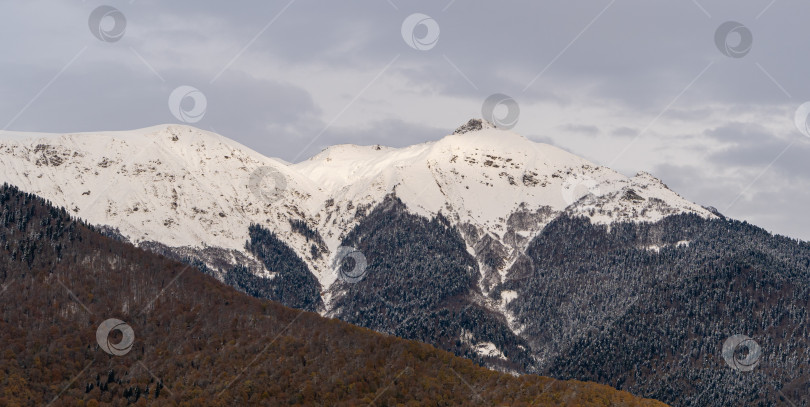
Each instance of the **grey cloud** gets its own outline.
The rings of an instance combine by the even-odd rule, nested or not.
[[[704,136],[724,143],[743,144],[748,144],[766,141],[772,141],[774,137],[763,127],[755,123],[730,122],[720,127],[709,129],[704,132]]]
[[[671,118],[689,122],[696,122],[710,118],[712,115],[717,113],[715,110],[709,107],[684,107],[680,108],[670,108],[663,113],[669,118]]]
[[[639,134],[639,130],[634,128],[623,126],[613,130],[611,133],[613,136],[624,137],[635,137]]]
[[[573,132],[582,134],[590,136],[596,136],[601,132],[599,128],[595,126],[591,125],[572,124],[568,124],[563,126],[562,125],[562,129],[569,132]]]
[[[810,154],[810,146],[804,139],[796,141],[788,141],[752,144],[730,148],[719,153],[712,154],[712,160],[719,164],[734,168],[749,168],[758,173],[766,170],[774,172],[780,177],[793,182],[806,182],[810,173],[810,163],[807,159]]]
[[[810,163],[807,159],[810,155],[810,139],[801,135],[797,132],[787,139],[777,138],[766,129],[754,123],[744,123],[734,122],[724,126],[708,130],[704,133],[706,137],[723,143],[723,147],[708,156],[712,165],[721,166],[727,168],[747,168],[753,171],[762,171],[767,168],[778,173],[782,177],[794,180],[806,179],[810,173]]]

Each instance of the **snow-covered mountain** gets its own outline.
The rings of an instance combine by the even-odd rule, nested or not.
[[[682,198],[649,174],[642,173],[630,178],[547,144],[536,143],[512,132],[495,129],[489,125],[480,130],[446,136],[440,140],[398,149],[379,146],[338,145],[328,148],[319,154],[293,167],[323,188],[334,200],[366,204],[379,202],[383,196],[395,190],[399,198],[415,213],[426,215],[442,212],[451,215],[455,222],[472,224],[491,233],[502,234],[506,232],[508,218],[522,205],[528,209],[547,207],[556,212],[569,210],[592,218],[594,222],[607,223],[617,220],[656,221],[671,213],[692,212],[711,217],[707,210]],[[625,192],[635,189],[634,199],[620,199],[625,195],[615,196],[617,192]],[[576,201],[589,194],[598,199],[580,203]],[[592,208],[603,212],[591,214]]]
[[[222,136],[186,126],[167,125],[126,132],[51,134],[0,132],[0,180],[43,197],[108,232],[140,246],[190,263],[243,291],[382,332],[425,342],[497,369],[596,381],[680,405],[743,405],[763,397],[756,389],[781,388],[789,394],[807,394],[807,354],[810,246],[721,216],[715,211],[687,201],[647,172],[628,177],[549,145],[537,143],[479,120],[472,120],[437,141],[404,147],[336,145],[305,161],[293,164],[264,156]],[[724,363],[720,347],[728,336],[743,333],[758,340],[771,357],[745,381]],[[336,259],[346,255],[365,271],[337,278]]]
[[[484,235],[490,237],[512,261],[530,238],[555,216],[565,212],[589,217],[594,223],[609,223],[617,220],[656,221],[669,214],[692,212],[708,217],[715,216],[703,207],[683,199],[649,174],[641,173],[631,179],[552,146],[533,142],[512,132],[500,130],[481,120],[472,120],[454,133],[436,141],[400,148],[377,146],[336,145],[297,165],[267,157],[222,136],[188,126],[166,125],[131,131],[66,134],[0,132],[0,171],[3,181],[46,198],[93,224],[111,226],[136,245],[155,243],[205,261],[212,269],[221,271],[223,257],[229,265],[253,261],[244,248],[250,223],[260,224],[282,237],[308,264],[324,288],[328,288],[337,276],[329,269],[327,256],[312,257],[308,241],[292,231],[288,220],[302,220],[321,233],[330,253],[337,249],[340,238],[358,222],[357,208],[374,206],[394,192],[412,213],[430,217],[440,212],[464,230],[469,250],[473,253]]]
[[[131,131],[66,134],[0,132],[0,171],[3,181],[46,198],[91,223],[115,228],[132,243],[149,246],[153,242],[187,256],[198,257],[220,273],[223,266],[249,262],[257,273],[267,272],[245,250],[249,224],[259,224],[279,235],[306,262],[325,289],[337,278],[329,267],[328,256],[312,256],[307,240],[292,231],[289,220],[301,220],[321,233],[330,253],[338,249],[340,238],[358,222],[357,208],[372,208],[393,192],[411,212],[428,217],[441,213],[463,229],[471,254],[484,236],[496,243],[509,259],[514,260],[531,237],[562,212],[589,217],[595,223],[609,223],[617,220],[656,221],[670,214],[693,212],[705,217],[715,216],[706,209],[682,198],[649,174],[642,173],[630,178],[549,145],[533,142],[512,132],[500,130],[481,120],[472,120],[454,133],[436,141],[400,148],[377,146],[336,145],[297,165],[267,157],[222,136],[188,126],[166,125]]]

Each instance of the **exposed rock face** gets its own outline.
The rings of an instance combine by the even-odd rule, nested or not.
[[[454,135],[483,130],[484,129],[491,129],[496,127],[493,124],[485,120],[481,119],[470,119],[467,123],[457,128],[453,133]]]

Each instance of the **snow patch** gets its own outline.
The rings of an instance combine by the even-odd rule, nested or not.
[[[518,297],[518,293],[516,291],[510,290],[505,290],[501,292],[501,298],[502,304],[504,307],[510,303],[512,301]]]
[[[483,342],[473,343],[473,337],[472,333],[464,329],[462,329],[460,337],[461,342],[469,346],[479,355],[485,357],[492,357],[504,360],[507,360],[506,356],[500,351],[494,343],[485,341]]]

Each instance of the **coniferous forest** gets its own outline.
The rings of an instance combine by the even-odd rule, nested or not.
[[[810,312],[810,243],[771,234],[748,223],[723,218],[708,220],[695,215],[674,215],[655,223],[616,223],[596,226],[587,219],[565,216],[553,220],[530,243],[525,253],[509,267],[505,280],[486,293],[480,289],[478,265],[465,248],[461,235],[440,215],[430,219],[408,213],[400,200],[390,196],[344,237],[342,244],[355,247],[366,255],[368,266],[363,279],[356,283],[337,282],[333,316],[354,324],[409,339],[423,341],[486,366],[517,372],[590,380],[676,405],[722,406],[727,404],[778,405],[788,400],[801,406],[810,404]],[[744,373],[730,367],[722,357],[723,341],[738,333],[752,337],[763,350],[755,370]],[[507,306],[521,332],[517,336],[504,319],[483,305],[487,301],[500,301],[507,291],[518,295]],[[482,355],[474,345],[490,341],[503,354]]]

